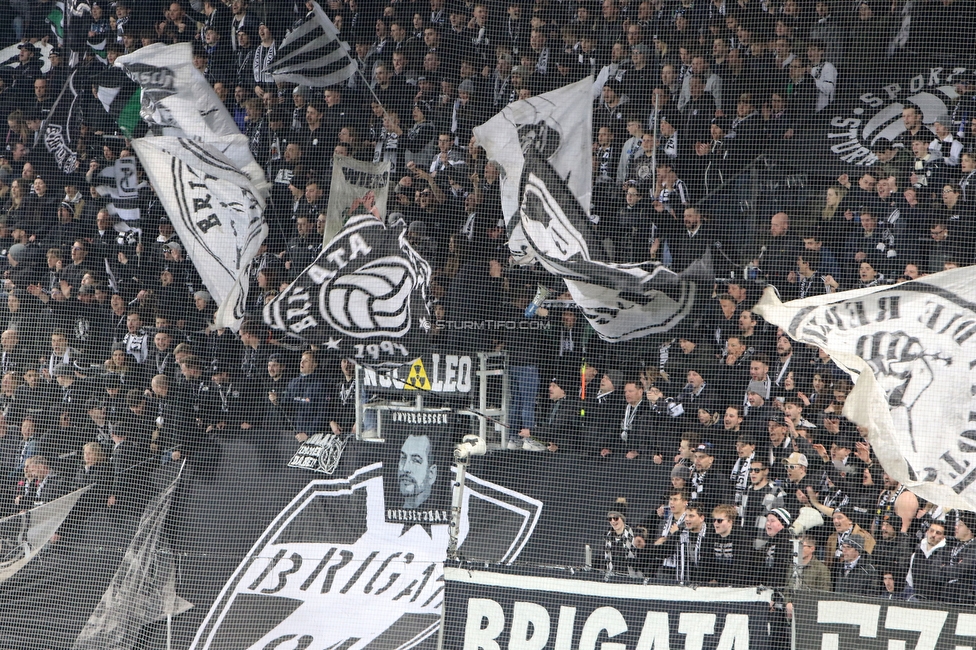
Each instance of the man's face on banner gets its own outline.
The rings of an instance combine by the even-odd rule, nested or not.
[[[432,445],[428,436],[409,435],[401,446],[398,474],[399,489],[404,498],[404,508],[419,508],[429,497],[437,475],[437,466],[431,462]]]

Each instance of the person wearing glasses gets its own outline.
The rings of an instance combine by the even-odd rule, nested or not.
[[[718,586],[742,586],[756,584],[753,574],[754,565],[751,560],[754,553],[750,531],[745,533],[743,527],[735,525],[738,514],[736,507],[728,504],[722,504],[715,507],[711,513],[714,535],[710,536],[712,544],[704,559],[705,565],[704,574],[708,583]]]
[[[608,510],[607,515],[608,529],[605,535],[604,550],[605,569],[607,573],[627,574],[636,577],[644,542],[643,538],[635,536],[633,529],[626,523],[627,509],[627,502],[625,498],[619,496]]]
[[[770,470],[763,458],[754,458],[749,464],[749,488],[743,491],[738,509],[741,525],[748,537],[758,540],[765,532],[766,517],[773,509],[783,507],[785,494],[782,489],[770,480]]]

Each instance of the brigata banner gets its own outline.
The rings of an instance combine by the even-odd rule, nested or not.
[[[502,648],[531,648],[559,650],[602,650],[683,648],[687,650],[760,650],[768,647],[767,623],[771,592],[744,588],[699,588],[613,583],[584,579],[569,579],[472,570],[445,566],[446,600],[443,635],[443,648],[498,650]]]
[[[911,648],[930,650],[957,650],[976,646],[976,614],[971,607],[965,609],[942,603],[872,599],[822,592],[805,592],[795,602],[797,648],[830,648],[834,650],[888,650],[894,648]]]
[[[290,649],[392,649],[435,650],[444,596],[443,563],[448,548],[448,521],[390,521],[388,507],[404,508],[404,495],[398,487],[388,504],[384,484],[392,469],[376,463],[360,468],[344,478],[313,480],[284,508],[255,543],[217,597],[190,647],[194,650]],[[544,505],[538,500],[469,474],[463,502],[459,553],[505,564],[517,560],[535,531]],[[450,467],[438,467],[439,481],[448,486],[453,480]],[[416,478],[419,489],[409,489],[416,509],[427,504],[416,503],[426,481]],[[407,446],[407,453],[428,453],[425,440],[423,445]],[[346,451],[341,462],[348,464],[354,455],[355,448]]]

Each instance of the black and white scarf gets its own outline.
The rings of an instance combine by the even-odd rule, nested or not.
[[[255,49],[252,67],[253,69],[254,79],[260,83],[270,83],[274,81],[271,74],[265,72],[265,69],[270,66],[274,59],[276,54],[276,43],[272,42],[271,46],[266,46],[259,44]]]
[[[634,544],[634,535],[633,531],[629,526],[625,526],[621,534],[618,535],[612,528],[607,531],[605,539],[605,555],[606,568],[608,573],[613,572],[615,568],[613,564],[613,551],[614,547],[622,547],[625,557],[629,560],[636,559],[636,547]]]

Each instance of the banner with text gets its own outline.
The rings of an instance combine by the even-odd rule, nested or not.
[[[589,650],[615,648],[659,649],[663,648],[760,650],[768,647],[767,622],[770,606],[770,592],[743,588],[698,588],[637,585],[475,571],[445,566],[446,600],[443,636],[443,648],[544,648]]]
[[[452,432],[452,414],[447,409],[441,412],[425,411],[388,410],[378,413],[384,422],[382,429],[385,440],[384,484],[387,522],[441,524],[448,523],[451,498]]]
[[[326,229],[323,234],[323,245],[328,245],[342,229],[351,216],[369,213],[384,222],[386,221],[390,165],[388,161],[377,163],[360,161],[350,157],[335,155],[333,159],[333,169],[329,194]]]
[[[837,650],[887,650],[893,648],[914,648],[930,650],[954,650],[976,646],[976,615],[970,607],[964,609],[943,603],[862,598],[823,592],[806,592],[794,601],[797,639],[804,642],[796,647],[830,648]]]
[[[384,464],[375,462],[342,478],[313,480],[286,505],[251,548],[213,604],[190,647],[194,650],[240,650],[244,648],[411,648],[415,650],[435,650],[444,597],[443,564],[449,542],[447,522],[388,521]],[[475,545],[478,555],[504,564],[518,559],[536,528],[543,506],[540,501],[469,474],[462,507],[460,553]],[[442,469],[440,481],[449,486],[453,479],[449,466]],[[404,500],[397,489],[394,503],[399,507]]]
[[[468,394],[473,391],[477,394],[476,380],[478,375],[474,368],[478,358],[473,354],[446,354],[434,353],[416,358],[411,363],[391,368],[364,368],[364,384],[369,392],[400,391],[422,390],[435,393]],[[375,347],[374,345],[365,346],[357,345],[355,349]],[[366,359],[373,358],[367,353]]]

